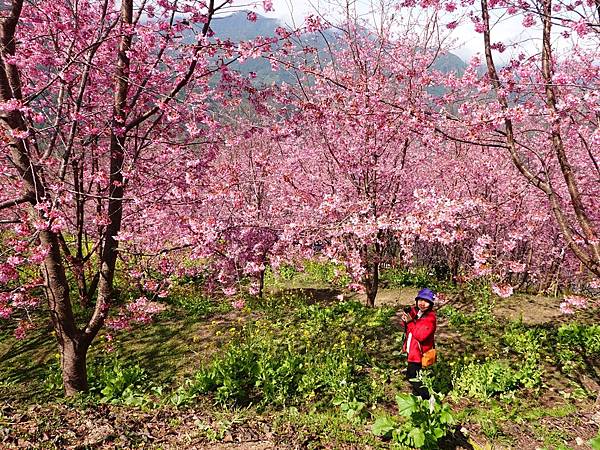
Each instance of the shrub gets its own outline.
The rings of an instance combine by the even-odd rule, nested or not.
[[[323,261],[307,260],[304,264],[304,271],[311,281],[338,286],[346,286],[350,284],[351,280],[345,268],[342,264],[338,264],[328,261]]]

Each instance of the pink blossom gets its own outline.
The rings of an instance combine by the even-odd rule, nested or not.
[[[123,308],[121,308],[117,316],[106,320],[107,327],[115,331],[131,329],[132,323],[139,323],[146,324],[152,322],[153,316],[165,310],[165,306],[159,303],[150,301],[145,297],[139,297],[138,299],[128,304]]]
[[[241,299],[239,299],[231,302],[232,307],[235,309],[243,309],[245,305],[245,300]]]
[[[527,14],[524,18],[522,22],[522,25],[527,28],[531,27],[531,26],[535,25],[535,20],[533,15],[531,14]]]
[[[491,45],[491,48],[499,52],[500,53],[504,52],[506,49],[506,47],[504,43],[500,42],[496,42]]]
[[[561,313],[567,315],[571,315],[575,312],[571,305],[567,302],[561,302],[559,306]]]
[[[257,18],[257,14],[254,12],[248,12],[247,16],[247,20],[248,20],[252,22],[256,22]]]
[[[13,310],[11,307],[6,305],[0,304],[0,318],[4,319],[8,319],[11,317]]]
[[[20,100],[15,99],[11,99],[7,101],[0,103],[0,111],[3,111],[8,112],[20,110],[22,108],[22,104]]]
[[[144,274],[143,271],[137,269],[133,269],[129,271],[129,274],[132,278],[137,279],[141,279]]]
[[[515,261],[509,261],[508,263],[508,267],[511,272],[516,273],[522,273],[525,271],[526,265],[522,263]]]
[[[272,0],[263,0],[262,5],[263,3],[263,8],[265,12],[268,12],[273,10],[273,4]]]
[[[42,263],[49,252],[49,248],[45,246],[40,245],[33,250],[29,258],[29,262],[33,264],[40,264]]]
[[[445,9],[447,12],[451,12],[455,11],[457,6],[455,5],[457,4],[452,1],[450,1],[445,4]]]
[[[447,22],[446,27],[449,29],[455,29],[458,25],[458,21],[453,21],[448,23]]]
[[[560,303],[560,309],[563,314],[574,314],[575,311],[587,308],[589,304],[589,299],[582,296],[576,295],[568,295],[564,297],[564,301]]]
[[[39,300],[33,297],[30,297],[23,292],[17,292],[12,294],[12,300],[11,305],[15,308],[29,309],[37,307],[39,304]]]
[[[583,37],[587,35],[589,32],[589,27],[585,19],[582,18],[577,22],[573,24],[572,29],[577,33],[579,37]]]
[[[127,317],[123,316],[119,316],[114,318],[110,318],[106,320],[106,327],[116,331],[127,330],[131,329],[131,325],[130,321]]]
[[[10,318],[13,311],[13,308],[9,305],[10,297],[10,293],[6,292],[0,292],[0,318],[4,319],[8,319]]]
[[[0,265],[0,283],[4,284],[9,282],[10,281],[18,279],[18,273],[15,269],[11,264],[3,263],[1,264]]]
[[[150,301],[145,297],[140,297],[133,302],[127,305],[126,308],[134,317],[140,315],[147,316],[151,316],[161,312],[165,310],[165,306],[159,303]]]
[[[222,290],[223,294],[228,297],[231,296],[235,295],[237,291],[235,287],[231,286],[227,287],[223,287]]]
[[[27,335],[28,332],[36,326],[32,322],[27,320],[19,320],[16,328],[14,331],[14,335],[16,339],[20,340],[24,339]]]
[[[575,308],[580,309],[586,308],[588,304],[588,299],[584,297],[576,295],[570,295],[564,297],[564,300]]]
[[[510,297],[513,293],[513,287],[507,284],[498,285],[494,284],[492,284],[491,288],[493,293],[502,298],[506,298]]]

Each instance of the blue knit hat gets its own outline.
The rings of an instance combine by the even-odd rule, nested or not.
[[[427,288],[422,288],[419,292],[416,298],[416,300],[421,299],[425,300],[433,304],[435,299],[435,294],[431,289]]]

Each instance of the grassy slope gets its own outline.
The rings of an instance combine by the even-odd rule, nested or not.
[[[93,408],[99,422],[111,428],[113,434],[123,431],[123,446],[145,442],[140,430],[154,427],[162,431],[147,432],[152,436],[161,434],[165,448],[180,446],[190,442],[202,442],[238,440],[289,443],[302,446],[320,445],[330,441],[343,448],[388,445],[368,435],[368,426],[349,423],[334,411],[254,410],[225,410],[215,407],[207,397],[206,402],[183,412],[163,406],[154,412],[116,406]],[[594,378],[581,373],[568,377],[560,373],[555,361],[550,360],[545,362],[544,385],[540,395],[525,391],[512,399],[481,402],[463,398],[452,400],[462,422],[472,435],[472,442],[490,442],[510,448],[561,448],[566,442],[573,446],[577,437],[587,441],[595,431]],[[3,400],[0,412],[0,443],[4,429],[23,433],[24,442],[50,436],[61,428],[66,434],[78,419],[78,407],[64,404],[43,389],[43,380],[56,354],[55,342],[48,328],[36,329],[26,341],[15,341],[7,327],[0,329],[0,396]],[[176,386],[222,349],[230,331],[251,317],[246,313],[232,312],[215,314],[203,319],[193,318],[185,309],[172,308],[157,324],[140,328],[119,337],[116,344],[123,358],[136,361],[149,372],[151,380],[157,384]],[[443,318],[439,326],[438,345],[445,360],[450,361],[467,352],[478,352],[482,355],[498,350],[499,331],[490,328],[474,344],[473,337],[455,329]],[[501,323],[521,315],[524,323],[546,323],[551,325],[562,318],[557,315],[557,299],[515,297],[508,300],[499,301],[495,313]],[[415,289],[385,290],[380,296],[380,301],[387,304],[406,304],[413,297]],[[323,288],[307,291],[319,302],[334,299],[340,292]],[[25,409],[30,409],[29,426],[36,429],[28,434],[15,418]],[[90,355],[91,359],[107,350],[107,342],[101,336]],[[594,323],[593,313],[577,317],[579,321]],[[76,439],[86,439],[94,427],[79,432]],[[396,373],[392,383],[402,388],[401,374]],[[473,306],[458,302],[455,307],[467,310]],[[149,442],[159,443],[159,439],[145,438]]]

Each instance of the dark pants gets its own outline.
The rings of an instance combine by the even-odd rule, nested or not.
[[[418,396],[424,399],[429,399],[430,395],[428,390],[421,382],[417,380],[411,381],[411,379],[417,378],[422,368],[421,363],[413,362],[408,362],[406,376],[412,386],[413,395]]]

